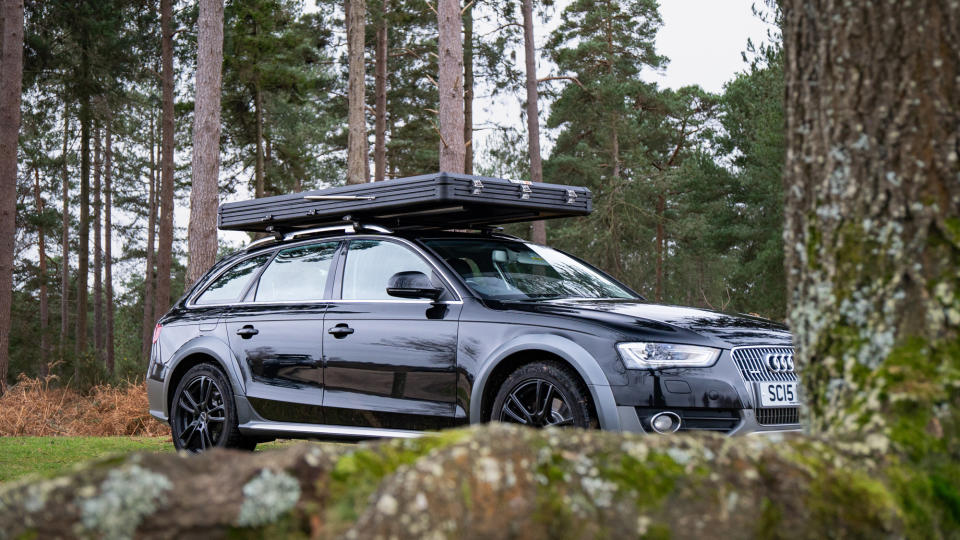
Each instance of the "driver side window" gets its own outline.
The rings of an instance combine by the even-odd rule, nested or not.
[[[433,275],[432,267],[418,255],[408,248],[395,242],[378,240],[355,240],[350,243],[345,264],[342,289],[342,300],[398,300],[386,293],[389,279],[398,272],[411,271],[421,272],[429,276]]]

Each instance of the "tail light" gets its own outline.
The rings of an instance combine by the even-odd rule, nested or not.
[[[160,336],[161,331],[162,329],[162,325],[158,323],[155,327],[152,338],[152,344],[156,344]]]

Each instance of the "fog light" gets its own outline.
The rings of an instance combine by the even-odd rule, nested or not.
[[[650,423],[653,430],[659,433],[671,433],[675,432],[679,429],[681,422],[679,416],[671,412],[662,412],[652,417]]]

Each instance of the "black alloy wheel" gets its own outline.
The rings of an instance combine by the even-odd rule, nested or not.
[[[171,420],[171,425],[174,445],[177,449],[198,453],[216,447],[226,447],[252,450],[257,442],[246,438],[239,433],[233,395],[226,377],[216,367],[206,364],[200,364],[190,369],[180,382],[174,395]]]
[[[542,361],[524,365],[509,375],[502,385],[494,401],[491,419],[498,421],[540,428],[551,426],[567,427],[596,428],[598,424],[592,412],[589,396],[586,389],[575,373],[564,365],[550,361]]]

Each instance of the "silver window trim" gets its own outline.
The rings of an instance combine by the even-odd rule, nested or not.
[[[453,284],[429,255],[413,242],[403,238],[378,236],[379,235],[359,234],[358,235],[340,236],[325,238],[314,238],[284,245],[280,243],[271,246],[272,249],[280,250],[288,248],[317,243],[336,242],[342,242],[355,239],[371,239],[396,242],[406,245],[411,248],[434,269],[457,300],[438,301],[411,299],[369,300],[348,300],[328,298],[328,299],[282,301],[268,302],[242,301],[214,304],[196,304],[195,300],[206,291],[209,286],[224,273],[235,266],[251,258],[264,255],[272,256],[274,251],[263,251],[255,253],[249,253],[219,271],[207,281],[201,289],[187,300],[185,307],[189,309],[198,309],[216,307],[247,306],[256,305],[295,305],[325,303],[411,303],[456,305],[463,304],[463,298]]]

